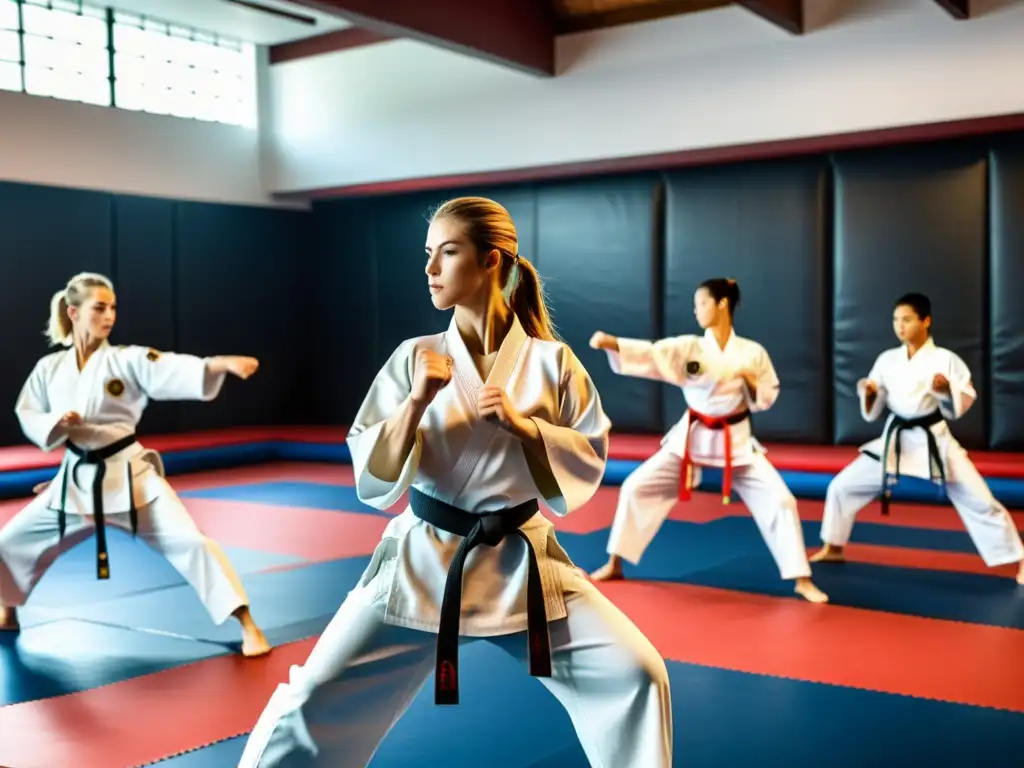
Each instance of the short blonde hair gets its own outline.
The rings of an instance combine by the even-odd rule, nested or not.
[[[106,288],[113,291],[113,285],[110,279],[98,273],[82,272],[71,278],[65,288],[55,293],[51,301],[50,317],[45,333],[51,346],[70,346],[72,342],[72,323],[67,311],[70,306],[80,307],[94,288]]]

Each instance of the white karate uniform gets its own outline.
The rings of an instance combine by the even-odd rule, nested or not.
[[[946,493],[961,517],[969,534],[986,564],[992,567],[1024,560],[1024,546],[1010,514],[994,497],[964,449],[952,434],[946,421],[961,418],[977,399],[969,367],[952,351],[938,346],[930,339],[910,358],[905,346],[889,349],[879,355],[867,378],[876,385],[878,394],[869,411],[864,387],[858,389],[861,414],[866,421],[873,422],[888,408],[887,429],[895,414],[904,419],[920,418],[938,410],[945,419],[929,428],[935,439],[943,463]],[[835,477],[828,487],[821,531],[822,542],[843,547],[849,541],[857,513],[883,491],[883,469],[880,461],[884,448],[884,431],[882,436],[860,446],[861,454]],[[932,479],[927,436],[923,428],[902,430],[898,446],[893,438],[886,458],[888,472],[895,472],[898,454],[900,475]],[[935,374],[943,374],[951,385],[948,397],[933,391],[932,385]]]
[[[725,467],[725,429],[730,430],[733,487],[750,511],[784,580],[811,576],[796,501],[778,471],[767,460],[764,449],[753,437],[749,418],[722,429],[713,429],[690,417],[689,410],[662,440],[661,449],[627,477],[621,488],[607,551],[636,565],[679,498],[682,458],[687,442],[694,465]],[[645,378],[680,386],[689,408],[707,416],[722,417],[747,410],[753,413],[771,408],[778,396],[780,384],[768,353],[760,344],[732,333],[723,350],[709,329],[703,336],[685,335],[655,341],[618,338],[618,351],[607,351],[610,364],[616,374]],[[757,376],[757,389],[753,396],[738,374],[747,370]],[[693,487],[699,486],[701,473],[698,466],[693,467]]]
[[[56,450],[67,441],[83,449],[97,450],[133,434],[149,400],[211,400],[219,394],[225,375],[209,373],[205,359],[133,346],[117,348],[105,342],[94,352],[80,372],[75,348],[52,353],[39,360],[30,374],[14,408],[26,437],[44,451]],[[234,611],[248,603],[242,584],[220,547],[202,534],[164,476],[160,455],[136,442],[107,459],[102,491],[105,524],[130,530],[128,472],[138,519],[137,535],[172,564],[197,591],[215,624],[223,623]],[[83,463],[71,472],[79,458],[67,449],[57,475],[47,487],[0,530],[0,604],[21,607],[55,558],[95,532],[92,485],[98,467]],[[69,410],[81,414],[84,424],[66,430],[58,423]],[[66,534],[60,538],[57,513],[63,505],[66,515]],[[119,567],[113,561],[111,572]]]
[[[520,440],[477,413],[477,398],[483,382],[453,320],[447,332],[404,341],[377,375],[348,435],[359,499],[381,510],[392,506],[410,487],[471,513],[496,512],[540,497],[561,517],[590,500],[603,478],[610,426],[590,377],[566,345],[529,338],[516,318],[498,353],[485,384],[502,387],[514,408],[534,420],[543,439],[555,484],[534,478]],[[359,584],[352,590],[303,666],[292,667],[288,682],[278,686],[253,731],[240,762],[242,768],[312,765],[339,768],[368,765],[379,744],[433,671],[442,596],[451,560],[462,539],[422,521],[408,508],[389,523]],[[552,524],[539,512],[522,527],[537,557],[551,636],[552,678],[538,678],[567,708],[591,765],[621,768],[667,768],[671,765],[672,720],[668,679],[664,661],[637,628],[578,571],[556,539]],[[528,555],[524,539],[509,535],[497,547],[480,546],[469,553],[463,579],[460,636],[491,639],[522,659],[526,657]],[[417,432],[415,444],[396,483],[371,476],[367,465],[385,422],[410,396],[416,352],[421,347],[452,356],[453,376],[428,407]],[[481,764],[500,764],[500,757],[481,755]],[[482,706],[500,708],[500,692]]]

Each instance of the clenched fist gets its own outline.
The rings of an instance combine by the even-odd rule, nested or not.
[[[415,364],[411,395],[412,401],[420,405],[426,405],[433,401],[438,392],[452,380],[452,358],[426,349],[422,349],[417,352]]]
[[[241,356],[218,356],[209,361],[208,367],[211,373],[229,373],[243,380],[247,379],[256,372],[259,366],[259,362],[256,358]]]
[[[485,385],[480,391],[478,398],[478,408],[481,417],[487,419],[495,421],[498,425],[514,434],[519,434],[523,432],[523,417],[512,405],[506,393],[502,388],[492,385]]]
[[[593,349],[615,350],[617,346],[617,338],[602,331],[596,331],[591,338],[589,344]]]
[[[60,426],[67,428],[71,428],[85,424],[83,418],[78,412],[73,411],[69,411],[62,416],[59,422]]]
[[[876,384],[869,379],[865,378],[859,381],[857,385],[857,390],[865,396],[870,396],[877,395],[878,389]]]

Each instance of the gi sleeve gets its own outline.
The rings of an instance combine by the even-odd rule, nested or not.
[[[751,412],[765,411],[773,406],[778,397],[780,389],[780,383],[769,354],[763,347],[759,347],[754,366],[753,372],[756,378],[756,391],[752,393],[745,383],[743,388],[747,407]]]
[[[402,406],[411,393],[415,355],[415,340],[408,340],[399,346],[376,375],[348,433],[346,440],[352,458],[357,496],[361,502],[383,511],[396,503],[409,488],[416,476],[422,451],[422,431],[417,428],[413,447],[406,459],[397,480],[390,482],[374,476],[369,469],[369,464],[385,424]]]
[[[532,418],[540,434],[557,493],[550,497],[545,492],[545,500],[554,513],[561,517],[577,509],[591,499],[601,484],[607,462],[611,424],[603,409],[599,394],[590,376],[573,352],[567,347],[563,347],[559,393],[558,423],[554,424],[539,418]]]
[[[971,407],[977,399],[977,394],[973,384],[970,370],[966,363],[955,353],[949,351],[946,371],[941,371],[949,383],[949,393],[935,393],[941,414],[948,420],[955,420],[961,418]]]
[[[863,385],[858,383],[857,391],[861,416],[866,422],[874,422],[886,410],[887,398],[884,382],[885,353],[877,357],[875,362],[866,379],[875,385],[877,394],[869,410],[867,402],[867,392]]]
[[[686,378],[686,363],[695,356],[698,340],[695,335],[684,335],[653,341],[625,338],[618,338],[618,350],[606,350],[611,368],[616,374],[653,380],[682,386]]]
[[[15,405],[15,412],[23,432],[28,440],[45,452],[52,451],[61,445],[68,437],[68,430],[59,424],[64,413],[51,413],[47,390],[47,382],[50,372],[46,357],[36,364],[23,386]]]
[[[139,389],[151,400],[161,401],[182,400],[211,401],[218,396],[225,380],[226,373],[211,373],[208,365],[209,359],[181,353],[163,352],[144,347],[132,346],[120,351],[130,376]]]

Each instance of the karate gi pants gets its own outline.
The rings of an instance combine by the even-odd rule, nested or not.
[[[238,608],[248,605],[248,600],[239,578],[220,546],[202,534],[174,491],[168,487],[167,492],[137,510],[138,522],[137,536],[169,561],[195,590],[215,624],[223,624]],[[22,606],[45,573],[61,554],[93,535],[95,530],[95,519],[91,516],[67,512],[65,535],[60,539],[58,512],[48,508],[49,492],[37,496],[0,530],[0,604],[13,607]],[[126,513],[105,514],[105,525],[131,531],[130,515]],[[116,558],[111,557],[111,574],[119,572]]]
[[[436,634],[383,623],[387,591],[372,581],[351,591],[302,666],[292,666],[288,682],[277,686],[247,743],[238,768],[365,768],[381,742],[434,672]],[[537,678],[567,710],[590,765],[596,768],[670,768],[672,761],[672,713],[666,664],[647,638],[580,573],[566,583],[567,618],[550,622],[553,677]],[[528,674],[526,632],[463,640],[495,643],[523,664],[523,674]],[[500,713],[501,691],[495,688],[492,700],[478,703]],[[500,766],[500,757],[483,755],[479,764]],[[463,669],[462,676],[488,673],[484,670]]]
[[[681,457],[663,447],[628,476],[621,487],[615,516],[609,536],[608,553],[637,564],[672,509],[678,502],[681,472]],[[732,467],[732,486],[750,512],[784,580],[811,576],[796,500],[780,475],[763,454],[755,453],[750,464]],[[701,468],[694,466],[695,485]]]
[[[1024,557],[1024,546],[1012,518],[1006,508],[995,499],[984,480],[965,452],[952,448],[948,451],[946,494],[960,516],[974,544],[986,565],[991,567],[1020,562]],[[880,495],[882,488],[882,469],[879,461],[862,453],[833,479],[827,490],[821,533],[822,542],[835,546],[844,546],[849,542],[857,513]]]

